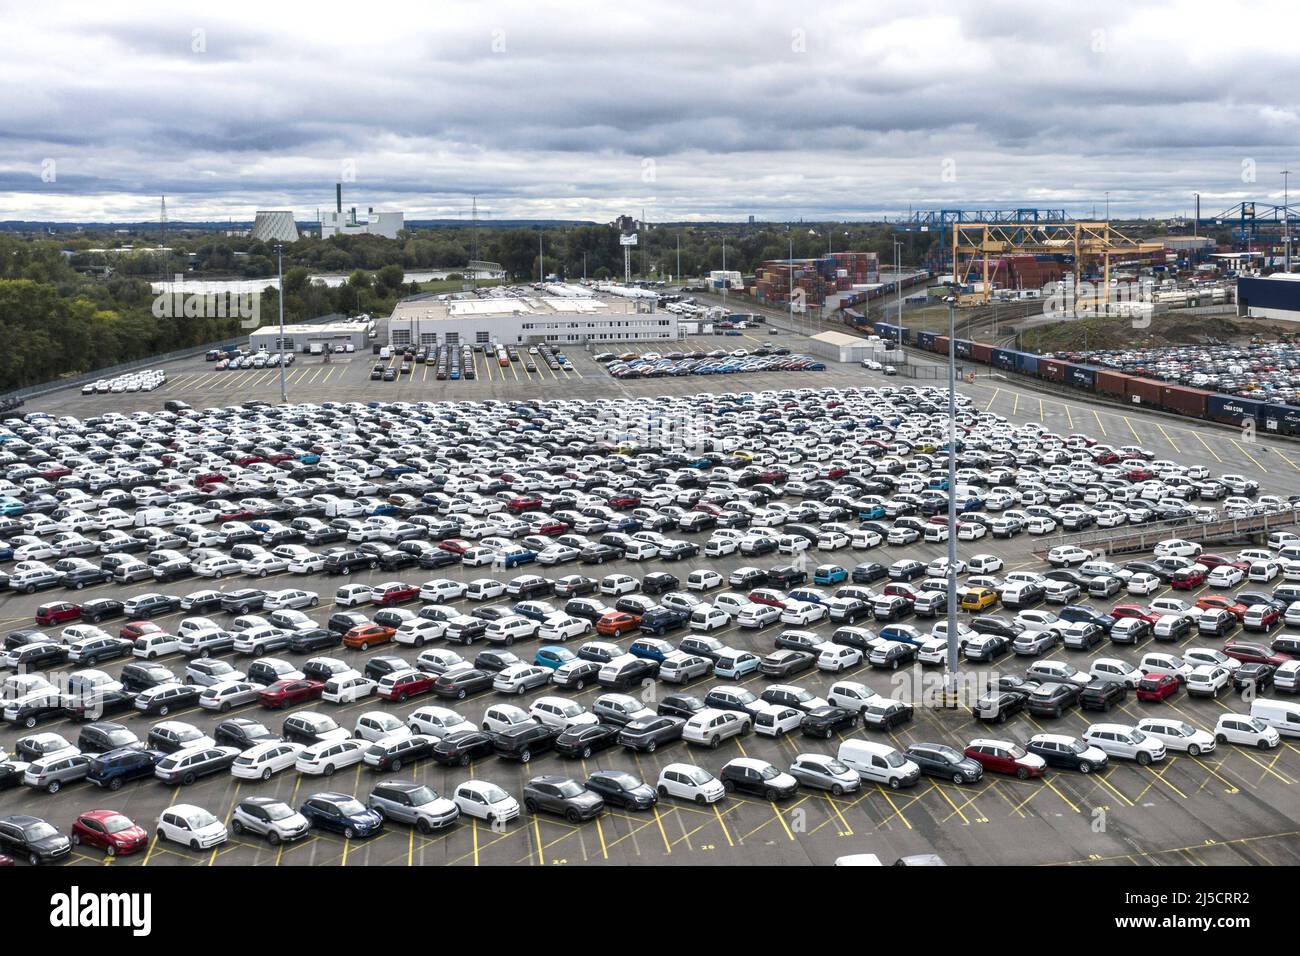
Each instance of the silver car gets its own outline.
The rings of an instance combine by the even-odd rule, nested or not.
[[[391,781],[380,782],[372,790],[366,804],[389,821],[413,824],[422,834],[450,826],[459,818],[460,811],[457,805],[449,799],[441,797],[433,788],[413,781]]]
[[[254,796],[241,801],[234,810],[230,822],[230,829],[237,834],[247,832],[263,837],[273,845],[300,839],[308,834],[310,827],[306,818],[287,804],[272,797],[264,796]]]
[[[861,788],[861,777],[853,770],[832,756],[821,754],[799,754],[790,766],[789,773],[803,786],[829,791],[835,795],[854,792]]]
[[[85,779],[89,771],[91,759],[88,755],[78,753],[72,754],[65,753],[38,759],[28,765],[22,780],[24,785],[37,789],[44,789],[51,794],[56,793],[66,784],[78,782]]]
[[[234,707],[257,702],[262,687],[244,680],[233,680],[206,687],[200,694],[198,702],[199,706],[207,710],[226,712]]]
[[[1054,630],[1025,630],[1016,636],[1012,642],[1012,649],[1015,654],[1025,656],[1037,656],[1055,647],[1060,639],[1059,634]]]

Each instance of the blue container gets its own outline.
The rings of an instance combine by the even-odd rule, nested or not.
[[[973,357],[973,343],[968,340],[957,340],[955,344],[955,351],[956,357],[960,358],[969,359]]]
[[[1023,373],[1036,376],[1038,374],[1039,362],[1038,356],[1033,354],[1028,353],[1016,352],[1015,356],[1016,370]]]
[[[1095,369],[1082,365],[1066,364],[1065,369],[1065,379],[1066,383],[1091,392],[1095,390]]]
[[[1266,406],[1261,402],[1236,396],[1212,395],[1207,400],[1207,417],[1213,420],[1229,424],[1240,425],[1246,420],[1257,421],[1261,420],[1261,413]]]
[[[1016,366],[1016,353],[1012,350],[997,348],[991,349],[991,364],[995,367],[1011,370],[1015,370]]]

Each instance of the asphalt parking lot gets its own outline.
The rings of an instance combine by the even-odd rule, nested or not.
[[[1206,759],[1172,755],[1150,768],[1116,761],[1104,772],[1085,776],[1054,770],[1038,781],[988,775],[976,786],[963,787],[928,779],[899,792],[872,786],[844,798],[807,790],[778,805],[734,794],[707,808],[666,800],[646,814],[610,810],[592,823],[572,825],[554,817],[525,815],[500,830],[465,819],[448,831],[426,836],[398,825],[367,841],[315,834],[295,845],[274,848],[240,836],[210,852],[196,853],[154,840],[144,854],[113,860],[112,866],[211,865],[673,864],[828,863],[844,853],[875,853],[887,862],[900,855],[935,852],[951,864],[1290,864],[1300,856],[1300,746],[1285,742],[1266,754],[1224,745]],[[65,829],[80,810],[109,805],[148,827],[171,802],[197,803],[225,819],[239,800],[252,794],[274,795],[296,805],[315,790],[340,790],[365,797],[373,783],[388,776],[414,777],[445,794],[468,776],[494,781],[517,796],[528,778],[551,771],[583,778],[598,767],[624,769],[651,783],[667,762],[694,762],[716,773],[732,756],[758,756],[784,769],[798,752],[834,752],[835,741],[815,741],[795,735],[774,739],[753,735],[729,740],[716,752],[677,742],[648,755],[610,749],[584,761],[545,755],[525,766],[489,758],[466,769],[448,770],[426,761],[395,776],[353,767],[325,781],[288,771],[264,783],[242,783],[223,773],[180,790],[145,780],[111,795],[81,783],[53,795],[0,791],[0,814],[31,811]],[[908,383],[845,365],[822,372],[616,382],[584,353],[571,351],[574,372],[485,369],[475,381],[441,382],[420,370],[396,383],[369,382],[370,355],[341,356],[327,365],[303,357],[287,372],[291,401],[420,400],[678,395],[702,392]],[[1300,454],[1286,444],[1247,440],[1223,429],[1052,398],[992,378],[961,387],[979,407],[1016,422],[1037,421],[1062,434],[1081,432],[1116,445],[1141,444],[1163,458],[1258,479],[1263,491],[1284,495],[1300,491]],[[33,402],[27,410],[78,415],[157,408],[169,398],[202,407],[279,397],[279,371],[215,372],[199,358],[168,368],[168,386],[147,395],[84,397],[69,391]],[[1036,732],[1079,733],[1098,717],[1072,709],[1056,721],[1019,716],[1002,728],[987,729],[967,711],[918,706],[914,720],[888,734],[859,730],[856,735],[889,740],[900,749],[916,741],[940,741],[962,748],[974,736],[997,736],[1023,741]],[[1106,719],[1134,723],[1142,717],[1170,712],[1199,728],[1212,730],[1220,713],[1247,709],[1233,696],[1194,701],[1181,694],[1159,705],[1127,701]],[[861,680],[882,694],[914,698],[919,687],[937,679],[937,671],[886,672],[863,667],[839,675],[806,672],[793,681],[822,696],[834,680]],[[614,562],[597,569],[569,566],[546,574],[671,571],[682,577],[696,567],[715,567],[724,575],[737,566],[786,563],[774,555],[755,561],[734,556],[675,564]],[[932,559],[943,554],[943,544],[811,553],[810,563]],[[1005,560],[1005,571],[1043,569],[1021,538],[959,543],[959,554],[992,553]],[[257,586],[306,587],[323,597],[310,616],[324,622],[339,578],[282,574]],[[30,626],[35,606],[61,594],[0,595],[0,628]],[[368,572],[352,580],[474,579],[489,569],[453,566],[436,571]],[[434,700],[421,698],[400,707],[376,701],[299,708],[324,710],[348,725],[367,709],[406,713]],[[781,625],[750,632],[732,625],[714,635],[741,649],[767,654]],[[226,716],[254,715],[275,729],[284,716],[249,705],[221,718],[198,709],[168,716],[209,729]],[[1116,657],[1135,663],[1150,647],[1144,644],[1054,654],[1085,670],[1093,657]],[[798,346],[797,336],[713,337],[719,347],[752,347],[756,340]],[[1022,671],[1028,660],[1009,656],[982,668],[979,681]],[[499,696],[488,691],[455,706],[472,722]],[[159,590],[155,584],[79,591],[78,600]],[[153,719],[133,715],[120,719],[143,737]],[[360,665],[367,654],[335,648],[328,653]],[[102,864],[100,853],[75,849],[76,863]],[[697,695],[724,681],[708,677],[686,688]],[[738,682],[758,693],[768,680],[755,674]],[[415,657],[414,649],[385,646],[370,652]],[[75,738],[75,728],[53,721],[40,727]],[[183,593],[209,584],[178,582],[161,590]],[[591,688],[569,695],[587,705],[603,690]],[[21,732],[4,726],[0,744],[8,749]],[[647,687],[647,702],[679,688]],[[828,636],[835,626],[823,621],[811,628]],[[234,577],[222,583],[227,590],[249,583]],[[524,706],[546,690],[512,701]],[[702,544],[708,533],[680,536]],[[160,662],[179,671],[180,657]],[[165,627],[183,615],[158,618]],[[116,674],[121,660],[102,668]]]

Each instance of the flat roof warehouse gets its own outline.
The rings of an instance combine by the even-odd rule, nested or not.
[[[490,297],[449,299],[414,297],[398,302],[388,324],[390,344],[396,347],[459,344],[523,344],[671,340],[679,338],[678,317],[668,312],[655,312],[636,300],[567,294],[564,289],[548,287],[544,295],[495,295]]]

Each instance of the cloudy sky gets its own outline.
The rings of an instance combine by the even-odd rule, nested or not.
[[[528,2],[316,4],[151,2],[18,4],[0,5],[0,219],[107,220],[154,218],[163,193],[172,219],[250,219],[257,208],[292,208],[302,220],[333,201],[333,183],[345,179],[345,205],[404,209],[408,218],[465,217],[475,194],[483,217],[607,219],[625,211],[655,220],[894,217],[914,208],[1033,206],[1102,213],[1109,190],[1111,215],[1187,213],[1198,190],[1207,216],[1243,199],[1282,201],[1283,168],[1300,169],[1296,0],[1250,3],[950,0],[717,4],[655,0],[634,4]]]

